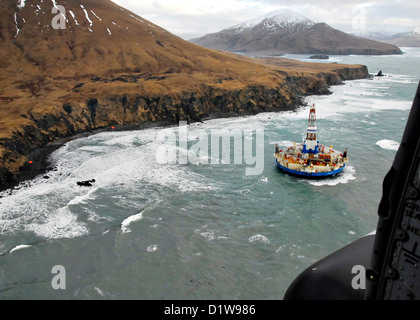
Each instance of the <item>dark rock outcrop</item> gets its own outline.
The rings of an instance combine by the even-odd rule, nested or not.
[[[322,54],[318,54],[320,55],[313,55],[308,58],[311,59],[317,59],[328,60],[330,57],[328,55]]]
[[[90,180],[77,182],[77,185],[83,187],[92,187],[93,185],[96,181],[97,180],[94,179]]]

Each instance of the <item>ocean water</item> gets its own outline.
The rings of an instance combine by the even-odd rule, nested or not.
[[[392,163],[400,142],[420,77],[420,48],[404,48],[404,56],[332,56],[330,62],[366,64],[373,75],[381,69],[386,76],[369,80],[348,81],[344,85],[331,87],[332,95],[307,97],[307,104],[316,104],[320,142],[340,150],[349,149],[349,163],[342,175],[324,180],[311,181],[285,175],[276,168],[273,155],[276,142],[284,146],[292,142],[301,142],[306,128],[309,110],[306,106],[294,112],[267,113],[246,117],[213,120],[181,127],[147,129],[142,131],[106,132],[69,142],[50,156],[55,170],[21,185],[19,189],[2,193],[0,200],[0,299],[202,299],[281,300],[293,280],[313,263],[374,230],[377,222],[377,209],[381,196],[382,181]],[[216,132],[232,148],[225,153],[221,143],[219,153],[211,142]],[[77,186],[77,181],[96,179],[91,188]],[[54,266],[61,266],[65,273],[55,273]],[[293,55],[294,59],[307,60],[309,56]],[[56,288],[57,276],[61,276],[61,289]]]

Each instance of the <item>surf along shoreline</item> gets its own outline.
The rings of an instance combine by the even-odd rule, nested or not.
[[[29,145],[25,148],[30,150],[26,156],[28,160],[19,168],[19,172],[12,172],[6,167],[0,167],[0,191],[10,195],[15,190],[20,189],[21,182],[30,185],[30,180],[42,175],[48,180],[47,173],[56,169],[50,161],[50,155],[70,141],[104,132],[117,131],[137,131],[151,128],[176,126],[181,121],[185,120],[189,123],[200,122],[213,119],[248,116],[266,112],[296,111],[305,104],[303,100],[304,96],[319,95],[328,95],[330,86],[343,85],[345,81],[364,79],[371,77],[366,66],[362,65],[336,65],[336,69],[323,72],[316,72],[309,74],[287,75],[286,82],[289,92],[289,96],[285,97],[283,92],[275,92],[271,89],[250,87],[240,92],[232,92],[226,91],[226,97],[212,97],[206,102],[211,107],[205,106],[187,114],[186,119],[170,119],[160,120],[150,119],[141,123],[129,124],[120,124],[111,122],[104,126],[92,128],[63,137],[58,136],[52,141],[29,146],[30,142],[24,141]],[[224,110],[223,104],[230,105],[235,104],[246,104],[246,106],[239,106],[234,109]],[[265,59],[263,64],[276,63],[280,60],[276,58],[271,61]],[[290,62],[290,68],[294,70],[294,62]],[[247,100],[252,101],[256,100],[260,102],[250,104]],[[197,97],[194,97],[193,104],[197,104]],[[181,103],[188,103],[189,98]],[[9,142],[19,143],[9,139]],[[92,177],[86,177],[87,181]]]

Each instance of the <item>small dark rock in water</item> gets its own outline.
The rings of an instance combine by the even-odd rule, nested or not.
[[[380,70],[376,76],[379,77],[385,76],[384,75],[382,71],[381,71]]]
[[[311,59],[319,59],[328,60],[330,57],[328,55],[322,54],[318,54],[320,55],[314,55],[308,58]]]
[[[47,176],[42,177],[45,179],[50,179],[50,177],[46,175]]]
[[[92,179],[92,180],[77,182],[78,187],[79,186],[82,186],[91,187],[93,183],[97,182],[94,180],[96,179]]]

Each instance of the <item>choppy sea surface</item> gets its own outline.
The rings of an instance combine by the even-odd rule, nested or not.
[[[69,142],[50,156],[54,170],[20,186],[18,190],[2,192],[0,201],[0,299],[239,299],[243,300],[282,299],[289,285],[301,272],[317,261],[374,230],[377,222],[377,209],[381,196],[382,179],[390,168],[399,145],[420,78],[420,48],[402,48],[406,53],[401,56],[332,56],[328,62],[366,64],[371,74],[377,74],[381,69],[386,76],[353,81],[331,88],[332,95],[307,97],[306,102],[317,106],[318,140],[339,150],[349,149],[349,164],[341,175],[323,180],[306,180],[283,174],[276,168],[273,156],[275,144],[287,145],[292,142],[301,142],[307,125],[309,108],[304,106],[295,112],[265,113],[247,117],[213,120],[181,127],[147,129],[142,131],[106,132]],[[92,187],[79,187],[77,181],[96,179]],[[288,57],[301,60],[309,60],[306,55],[293,55]],[[54,266],[62,266],[66,274],[54,272]],[[56,288],[58,274],[65,289]],[[212,136],[220,137],[213,145]]]

